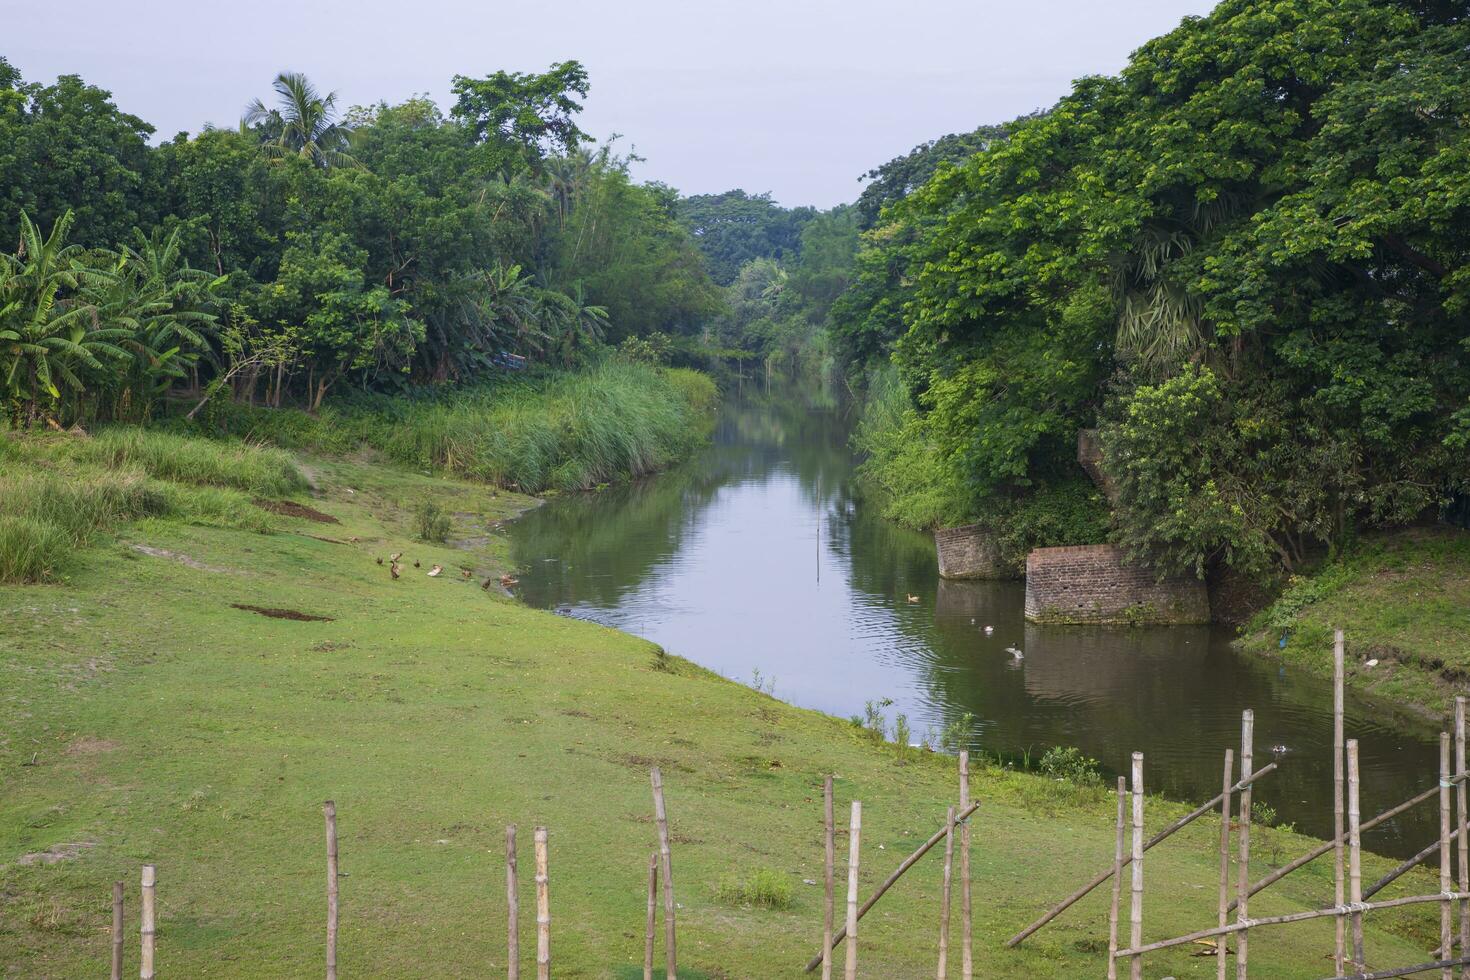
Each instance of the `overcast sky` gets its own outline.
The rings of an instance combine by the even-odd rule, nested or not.
[[[543,70],[550,62],[576,58],[587,66],[592,87],[580,125],[598,138],[618,132],[648,160],[637,173],[692,193],[726,190],[771,191],[781,204],[830,206],[856,197],[859,174],[929,138],[1007,119],[1052,104],[1080,75],[1117,72],[1140,43],[1213,6],[1212,0],[887,0],[676,0],[521,2],[450,0],[219,3],[208,0],[75,0],[66,4],[0,0],[0,51],[30,80],[51,81],[59,73],[75,73],[113,92],[120,107],[154,123],[161,139],[205,124],[234,125],[250,98],[269,95],[270,80],[281,70],[305,71],[322,89],[336,89],[344,106],[427,93],[447,109],[451,75]]]

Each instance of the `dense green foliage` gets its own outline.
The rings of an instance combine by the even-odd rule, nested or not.
[[[734,282],[742,267],[753,260],[764,258],[779,260],[794,259],[800,252],[802,227],[817,214],[811,207],[784,208],[774,202],[769,194],[752,194],[736,189],[722,193],[686,196],[678,202],[678,217],[694,237],[707,262],[713,279],[719,285],[728,286]]]
[[[574,120],[588,91],[587,73],[576,61],[558,64],[545,74],[495,73],[483,79],[455,77],[456,102],[448,119],[426,98],[340,110],[334,93],[321,93],[300,73],[278,75],[272,100],[249,103],[238,131],[208,130],[149,147],[150,126],[116,108],[108,93],[67,75],[50,86],[24,82],[0,60],[0,240],[20,244],[0,266],[0,371],[10,418],[21,423],[148,417],[168,390],[319,409],[326,395],[348,385],[385,391],[423,382],[469,381],[509,364],[511,354],[561,366],[581,364],[602,342],[654,331],[691,335],[723,306],[690,236],[677,219],[677,195],[666,187],[633,182],[629,162],[606,145],[592,152]]]
[[[858,366],[883,355],[891,341],[909,403],[906,435],[869,467],[897,472],[920,440],[930,451],[944,521],[985,516],[1074,478],[1076,430],[1103,422],[1105,466],[1118,484],[1117,532],[1132,554],[1166,569],[1199,569],[1217,560],[1251,571],[1297,564],[1314,544],[1341,542],[1357,529],[1400,522],[1467,489],[1470,436],[1470,193],[1470,92],[1464,85],[1470,27],[1454,6],[1378,0],[1231,0],[1140,48],[1120,76],[1085,78],[1049,112],[1008,127],[1009,134],[884,209],[858,260],[855,286],[836,307],[836,345]]]

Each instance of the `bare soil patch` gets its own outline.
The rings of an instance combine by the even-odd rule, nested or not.
[[[249,611],[271,618],[291,620],[296,621],[330,622],[335,620],[331,617],[321,616],[288,609],[263,607],[247,604],[231,603],[232,608]]]
[[[16,861],[19,866],[45,865],[52,865],[77,858],[84,849],[94,847],[94,842],[77,842],[56,844],[43,851],[24,854]]]
[[[65,754],[69,756],[85,756],[98,754],[115,750],[119,747],[118,743],[110,740],[86,736],[82,736],[70,741],[65,750]]]
[[[257,506],[272,513],[284,516],[300,518],[320,523],[331,524],[340,524],[339,519],[306,505],[291,501],[283,500],[271,500],[263,498],[257,498],[252,501]]]

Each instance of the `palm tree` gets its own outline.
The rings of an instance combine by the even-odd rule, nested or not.
[[[358,165],[349,152],[351,130],[338,120],[335,91],[322,97],[303,73],[283,72],[276,77],[272,86],[278,96],[279,108],[269,108],[258,98],[247,106],[241,125],[242,131],[253,131],[261,138],[263,152],[270,158],[279,159],[292,155],[302,156],[323,168]]]

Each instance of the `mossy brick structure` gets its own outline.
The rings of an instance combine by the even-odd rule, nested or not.
[[[994,531],[980,524],[972,524],[958,527],[936,529],[934,533],[940,577],[947,579],[959,580],[974,579],[1008,579],[1016,577],[1013,570],[1003,563]]]
[[[1201,624],[1210,621],[1210,607],[1205,582],[1192,577],[1172,577],[1159,580],[1154,572],[1141,565],[1124,563],[1122,552],[1113,544],[1036,548],[1027,555],[1025,619],[1038,623],[1166,625]]]

